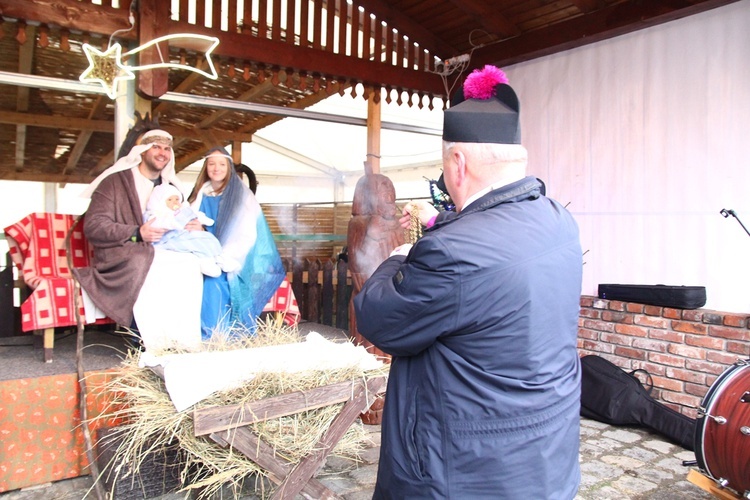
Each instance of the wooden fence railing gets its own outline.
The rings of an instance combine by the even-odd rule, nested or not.
[[[335,260],[305,259],[284,259],[284,265],[301,313],[302,319],[346,330],[349,328],[349,302],[352,291],[351,279],[348,273],[348,262],[342,259]]]

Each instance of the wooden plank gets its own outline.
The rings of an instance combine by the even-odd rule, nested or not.
[[[273,0],[272,7],[272,16],[271,37],[273,41],[280,42],[281,40],[281,24],[282,4],[281,0]]]
[[[228,0],[227,7],[227,30],[231,33],[236,33],[240,30],[237,29],[237,0]]]
[[[267,15],[267,2],[262,0],[258,3],[258,38],[263,39],[268,38]]]
[[[347,282],[348,270],[348,263],[340,260],[337,264],[337,276],[338,284],[336,291],[336,327],[342,329],[346,330],[349,328],[348,311],[350,296],[350,287],[342,285]]]
[[[286,33],[286,43],[292,45],[296,44],[296,30],[295,26],[296,16],[296,0],[287,0],[287,10]]]
[[[138,31],[140,40],[150,41],[163,36],[164,25],[169,19],[169,4],[160,0],[141,0],[139,4]],[[168,91],[168,68],[162,68],[137,71],[138,90],[149,97],[160,97]],[[138,64],[143,65],[156,64],[162,62],[161,54],[169,54],[168,43],[162,43],[159,48],[153,46],[138,53]]]
[[[383,30],[388,28],[380,23],[380,19],[375,18],[375,27],[373,45],[373,50],[376,62],[383,62],[384,58],[383,47]]]
[[[361,385],[355,389],[354,397],[348,401],[337,417],[333,421],[327,431],[315,447],[313,452],[307,455],[277,489],[272,499],[292,499],[301,492],[305,485],[325,460],[327,456],[347,431],[354,421],[362,413],[368,409],[374,399],[370,397],[370,388],[373,393],[378,393],[385,389],[385,376],[369,380],[367,390]]]
[[[326,12],[327,16],[326,31],[325,45],[324,49],[328,52],[334,52],[335,49],[334,44],[334,35],[336,31],[335,26],[336,13],[338,9],[338,0],[327,0],[326,5]]]
[[[198,26],[205,26],[205,1],[199,1],[195,2],[196,16],[195,24]],[[187,22],[187,19],[183,20]]]
[[[741,497],[733,493],[732,491],[719,487],[714,480],[694,469],[691,469],[688,474],[687,479],[690,482],[701,488],[720,500],[739,500]]]
[[[303,316],[305,312],[305,302],[306,298],[304,294],[304,286],[302,279],[304,268],[304,261],[293,257],[292,273],[293,277],[291,281],[293,291],[298,303],[298,307]]]
[[[362,25],[362,58],[365,60],[370,60],[371,52],[372,26],[374,20],[370,18],[369,14],[366,10],[363,12]]]
[[[323,31],[322,18],[322,0],[314,0],[313,15],[312,49],[321,50],[325,35]]]
[[[316,259],[308,263],[308,283],[307,290],[306,311],[307,309],[306,320],[318,323],[320,320],[320,311],[319,307],[320,299],[320,288],[319,283],[320,261]]]
[[[334,277],[333,272],[334,264],[332,260],[328,260],[323,264],[322,277],[322,294],[321,298],[322,306],[322,313],[321,322],[325,325],[333,326],[333,321]]]
[[[178,19],[188,22],[189,20],[189,8],[190,0],[179,0],[179,8]]]
[[[300,28],[299,45],[302,47],[309,47],[308,25],[309,21],[309,1],[301,1],[300,6]]]
[[[292,464],[276,457],[274,449],[262,440],[246,427],[241,427],[219,433],[213,433],[209,437],[222,447],[230,446],[242,453],[261,467],[267,474],[270,480],[279,485],[292,469]],[[310,478],[302,491],[311,498],[321,499],[338,498],[327,488],[315,478]]]
[[[359,5],[357,0],[351,0],[351,22],[349,38],[350,50],[350,57],[354,59],[360,59],[359,40],[359,34],[361,23],[361,13],[359,9]]]
[[[213,31],[220,31],[222,24],[222,2],[218,1],[212,1],[211,26]]]
[[[319,408],[346,401],[353,396],[353,386],[362,386],[362,380],[342,382],[308,390],[290,393],[249,403],[199,409],[193,412],[194,426],[194,435],[200,436],[222,431],[236,427],[285,416],[307,410]],[[382,391],[381,386],[377,383],[373,382],[371,391]],[[370,380],[368,381],[368,390],[371,386]]]

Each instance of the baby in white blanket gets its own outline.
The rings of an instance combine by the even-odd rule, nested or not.
[[[189,231],[183,228],[190,221],[197,218],[203,226],[213,225],[214,221],[201,212],[195,212],[183,198],[182,193],[174,186],[170,184],[162,184],[155,187],[148,201],[146,210],[143,215],[144,221],[154,220],[153,227],[168,229],[161,239],[153,244],[168,250],[193,253],[199,257],[201,270],[203,274],[214,277],[220,276],[222,271],[229,272],[234,271],[238,266],[226,261],[222,254],[222,248],[220,243],[214,235],[205,231]]]

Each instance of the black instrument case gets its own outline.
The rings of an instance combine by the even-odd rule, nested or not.
[[[682,309],[698,309],[706,304],[706,289],[702,286],[679,286],[655,285],[610,284],[598,284],[598,296],[602,299],[615,300]]]

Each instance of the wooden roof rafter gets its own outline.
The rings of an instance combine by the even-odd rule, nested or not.
[[[494,35],[498,38],[503,39],[520,35],[521,31],[516,25],[507,18],[495,10],[488,6],[487,2],[480,0],[450,0],[458,7],[467,10],[480,26],[482,26],[490,35]]]
[[[694,0],[690,2],[661,0],[646,1],[640,0],[622,0],[614,2],[606,2],[602,0],[576,0],[570,2],[585,15],[570,16],[553,23],[548,23],[545,27],[524,32],[519,36],[489,44],[474,51],[473,66],[481,66],[485,64],[494,64],[502,67],[571,49],[667,22],[718,7],[733,3],[739,0]]]

